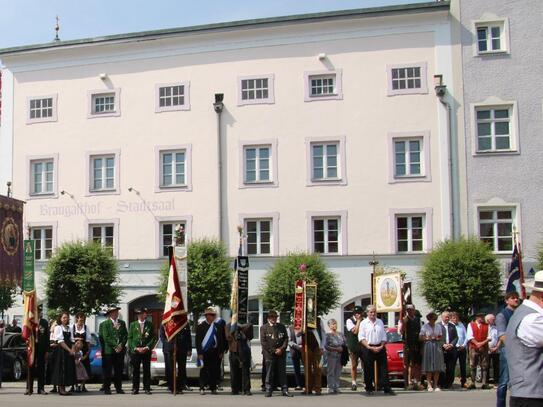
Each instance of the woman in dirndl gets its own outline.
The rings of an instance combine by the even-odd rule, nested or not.
[[[66,391],[66,386],[72,386],[75,382],[75,367],[74,352],[73,348],[74,340],[69,324],[69,315],[66,311],[60,314],[60,324],[55,327],[54,332],[54,337],[58,345],[57,347],[52,378],[52,384],[58,386],[58,393],[61,395],[70,395],[71,393]]]
[[[441,324],[436,324],[437,314],[431,311],[426,317],[428,322],[422,326],[419,337],[423,344],[423,354],[421,371],[426,375],[428,383],[428,391],[440,391],[438,384],[439,374],[444,371],[444,358],[442,348],[442,342],[443,332],[441,328]]]
[[[75,316],[75,323],[72,327],[72,334],[75,342],[81,342],[81,354],[80,362],[85,369],[88,377],[91,377],[90,360],[89,358],[90,350],[91,335],[88,328],[85,323],[86,321],[86,315],[82,312],[78,312]],[[77,387],[77,392],[88,392],[85,386],[85,382],[83,381],[80,386]]]

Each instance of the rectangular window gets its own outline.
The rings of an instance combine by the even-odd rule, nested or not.
[[[335,75],[315,75],[309,77],[310,85],[310,97],[318,97],[322,96],[335,95],[337,94],[335,84]]]
[[[162,251],[161,249],[162,256],[167,257],[169,252],[169,248],[174,244],[175,230],[178,225],[181,225],[185,229],[185,233],[183,236],[183,240],[186,236],[186,222],[166,222],[160,224],[160,233],[161,245]],[[180,244],[185,244],[184,239]]]
[[[504,43],[502,38],[503,32],[503,23],[496,23],[492,24],[478,24],[476,28],[477,36],[477,48],[479,53],[500,52],[505,50]]]
[[[332,71],[328,70],[308,72],[304,73],[305,86],[304,93],[304,100],[307,102],[325,100],[339,100],[343,98],[342,85],[342,69],[338,69]]]
[[[109,93],[105,94],[97,94],[92,96],[92,112],[97,115],[107,113],[112,113],[116,111],[115,98],[115,93]]]
[[[247,318],[249,323],[253,325],[253,335],[254,339],[259,339],[259,330],[261,325],[261,321],[260,304],[260,300],[257,298],[253,298],[248,300],[248,313]]]
[[[335,254],[339,253],[340,247],[340,218],[336,217],[330,218],[315,218],[312,220],[313,228],[313,251],[318,253],[327,254]]]
[[[54,190],[54,159],[47,159],[45,160],[41,160],[31,161],[31,186],[30,190],[32,195],[49,194],[53,194]]]
[[[338,173],[338,159],[339,143],[334,142],[332,143],[314,143],[311,145],[312,177],[312,181],[335,180],[339,179],[340,177]]]
[[[423,76],[422,75],[420,66],[413,66],[415,67],[410,67],[392,68],[391,72],[392,80],[392,90],[421,89]]]
[[[420,215],[414,215],[410,216],[396,216],[396,228],[397,250],[399,252],[422,252],[424,249],[424,216]]]
[[[271,174],[271,146],[247,146],[244,148],[245,162],[245,169],[244,182],[247,183],[271,182],[272,179]]]
[[[477,152],[484,152],[507,151],[512,149],[511,132],[511,128],[512,110],[510,106],[502,106],[500,107],[480,107],[476,109]]]
[[[160,153],[160,169],[161,173],[160,178],[160,187],[177,187],[186,185],[186,150],[178,150],[176,151],[164,151]]]
[[[90,239],[92,242],[100,244],[103,247],[109,249],[113,254],[114,246],[114,229],[115,229],[113,224],[97,224],[95,225],[90,225],[89,227]]]
[[[485,242],[496,252],[511,252],[513,249],[513,222],[514,210],[510,208],[501,208],[499,209],[479,209],[479,236],[481,240]]]
[[[395,172],[394,170],[395,177],[401,177],[418,176],[422,175],[422,139],[399,139],[394,141],[394,158]]]
[[[29,116],[30,120],[38,119],[53,118],[53,99],[51,96],[50,98],[34,99],[30,99],[29,112]]]
[[[185,89],[184,85],[177,85],[175,86],[169,86],[159,87],[159,107],[163,108],[166,107],[170,107],[181,106],[185,104]]]
[[[94,192],[107,191],[115,190],[116,186],[115,179],[115,155],[106,155],[102,156],[91,156],[91,185],[90,190]]]
[[[252,100],[263,100],[269,98],[269,91],[268,78],[260,78],[256,79],[241,79],[241,98],[243,101]]]
[[[272,228],[272,219],[254,219],[254,220],[245,220],[245,227],[247,238],[247,249],[248,255],[267,255],[271,254]]]
[[[37,227],[31,229],[31,236],[35,243],[35,260],[45,260],[50,259],[52,255],[53,243],[53,229],[50,227]]]

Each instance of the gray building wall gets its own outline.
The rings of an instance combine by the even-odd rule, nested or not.
[[[543,107],[543,50],[541,46],[543,35],[543,0],[460,0],[461,35],[463,63],[467,177],[468,211],[468,234],[479,235],[477,205],[509,203],[517,204],[519,209],[517,217],[524,258],[530,268],[537,256],[537,247],[543,240],[543,223],[541,206],[543,201]],[[492,99],[517,102],[518,117],[518,147],[515,153],[497,153],[475,154],[474,113],[472,104],[487,101],[492,103]],[[476,43],[474,20],[507,19],[509,48],[509,53],[482,56],[474,54]]]

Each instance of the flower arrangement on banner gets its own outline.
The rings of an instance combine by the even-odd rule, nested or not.
[[[174,233],[174,241],[175,245],[179,246],[184,244],[184,227],[182,224],[178,224],[175,228]]]

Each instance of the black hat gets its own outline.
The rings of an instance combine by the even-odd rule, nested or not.
[[[353,315],[354,313],[358,313],[362,314],[364,312],[362,307],[358,305],[353,308]]]
[[[140,307],[142,308],[137,308],[134,310],[135,314],[139,314],[137,315],[144,313],[148,313],[148,309],[144,307]]]
[[[278,313],[274,310],[272,310],[268,312],[268,318],[271,317],[278,317]]]

